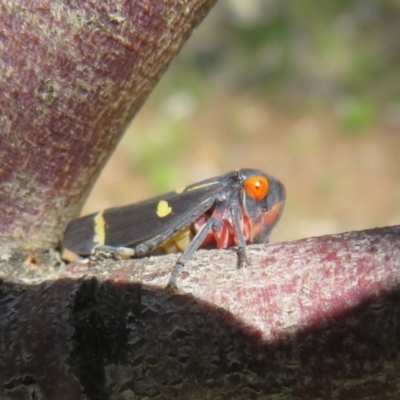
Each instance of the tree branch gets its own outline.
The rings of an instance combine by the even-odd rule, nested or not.
[[[109,1],[20,1],[0,4],[0,107],[1,111],[0,124],[0,212],[1,216],[0,245],[13,246],[22,244],[47,248],[57,243],[68,221],[77,215],[100,171],[130,121],[140,108],[155,85],[196,26],[208,12],[216,0],[194,0],[189,2],[177,0]]]
[[[185,269],[178,281],[180,293],[173,295],[164,290],[176,255],[118,262],[106,260],[88,269],[88,263],[76,262],[59,271],[52,271],[52,278],[38,278],[35,285],[25,285],[24,273],[17,278],[8,277],[1,287],[2,299],[0,325],[0,345],[3,350],[1,371],[7,394],[28,391],[43,394],[45,398],[82,399],[81,387],[88,399],[153,397],[159,399],[196,399],[201,398],[228,399],[302,398],[391,399],[399,397],[400,325],[400,263],[399,226],[269,245],[248,247],[253,266],[240,270],[236,269],[236,255],[232,250],[199,251]]]

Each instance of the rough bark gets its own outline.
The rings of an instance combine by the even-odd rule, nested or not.
[[[52,271],[52,279],[40,279],[41,270],[32,254],[19,254],[19,260],[3,260],[1,271],[13,271],[24,257],[26,266],[18,278],[3,276],[0,307],[1,389],[11,399],[161,399],[393,399],[400,398],[400,227],[392,227],[248,248],[253,265],[237,271],[235,251],[199,251],[185,269],[178,281],[180,292],[174,295],[164,290],[176,256],[157,257],[119,262],[107,260],[91,267],[81,262],[46,270],[46,276]]]
[[[106,1],[18,0],[0,4],[0,211],[1,218],[0,246],[29,245],[36,247],[49,248],[57,243],[68,221],[77,215],[93,183],[128,123],[139,109],[156,83],[198,23],[202,20],[216,0],[158,0]]]

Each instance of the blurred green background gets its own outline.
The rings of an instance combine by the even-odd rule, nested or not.
[[[262,0],[225,0],[219,2],[187,43],[132,124],[98,180],[84,209],[84,214],[109,207],[130,203],[241,167],[259,168],[281,179],[287,188],[287,205],[281,222],[271,237],[272,241],[285,240],[400,223],[400,2],[393,0],[280,1]]]

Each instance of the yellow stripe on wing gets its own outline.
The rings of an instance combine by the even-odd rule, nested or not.
[[[93,219],[94,225],[94,235],[93,242],[95,246],[105,245],[105,221],[103,216],[103,212],[100,212],[95,215]]]

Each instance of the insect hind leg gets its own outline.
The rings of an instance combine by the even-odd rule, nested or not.
[[[135,249],[126,247],[115,247],[106,245],[102,245],[94,248],[90,257],[90,261],[97,261],[101,259],[108,259],[122,260],[131,258],[137,255]]]

